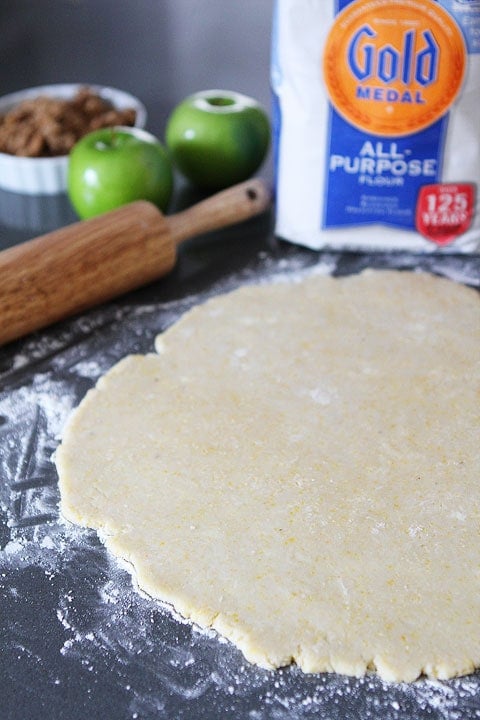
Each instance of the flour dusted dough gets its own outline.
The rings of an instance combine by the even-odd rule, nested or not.
[[[275,668],[294,660],[305,672],[329,671],[357,675],[374,668],[384,679],[411,681],[422,673],[442,678],[469,672],[480,663],[480,556],[479,407],[480,306],[476,291],[427,274],[387,271],[369,271],[349,278],[313,277],[297,282],[245,287],[196,307],[156,340],[158,355],[128,356],[103,377],[72,415],[57,455],[63,514],[76,523],[101,530],[111,551],[132,564],[140,587],[203,626],[212,626],[242,649],[248,661]]]

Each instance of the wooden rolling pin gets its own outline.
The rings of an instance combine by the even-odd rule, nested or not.
[[[0,252],[0,345],[65,318],[81,312],[148,283],[168,273],[175,266],[178,244],[187,239],[247,219],[264,211],[270,203],[270,192],[261,180],[254,179],[229,188],[183,211],[166,217],[150,202],[138,201],[89,220],[81,221]]]

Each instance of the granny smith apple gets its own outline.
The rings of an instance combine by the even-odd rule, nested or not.
[[[206,90],[189,96],[176,106],[168,119],[165,138],[167,147],[179,171],[196,186],[205,190],[219,190],[249,178],[263,163],[269,147],[271,134],[269,117],[263,107],[254,99],[236,92],[223,90]]]
[[[167,208],[173,190],[173,178],[172,163],[165,148],[155,136],[141,129],[128,127],[101,128],[88,134],[76,143],[70,152],[67,175],[67,188],[69,199],[80,218],[84,219],[92,217],[133,201],[141,199],[149,200],[163,210]]]

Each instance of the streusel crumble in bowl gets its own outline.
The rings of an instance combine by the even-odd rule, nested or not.
[[[37,87],[0,97],[0,187],[7,190],[29,194],[55,194],[66,190],[66,177],[69,152],[77,140],[88,132],[99,128],[120,125],[129,125],[143,128],[146,122],[146,111],[144,106],[137,98],[126,92],[102,86],[85,84],[58,84]]]

